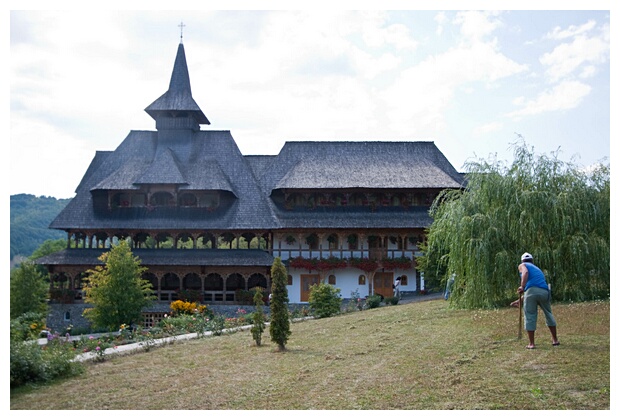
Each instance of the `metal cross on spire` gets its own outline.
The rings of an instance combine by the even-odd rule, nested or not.
[[[177,26],[180,28],[180,41],[182,44],[183,40],[183,29],[186,25],[182,22]]]

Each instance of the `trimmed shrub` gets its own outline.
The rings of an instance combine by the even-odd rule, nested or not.
[[[382,299],[383,298],[379,295],[374,294],[376,295],[369,296],[366,300],[366,306],[370,309],[379,307]]]
[[[315,284],[310,287],[309,301],[309,305],[316,317],[321,318],[330,317],[339,313],[340,313],[342,300],[340,293],[340,289],[333,286],[327,283],[318,283],[320,284]]]

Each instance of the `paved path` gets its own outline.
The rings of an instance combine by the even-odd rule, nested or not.
[[[423,301],[434,300],[439,299],[443,299],[443,292],[434,292],[428,294],[422,295],[415,293],[407,293],[401,294],[401,299],[399,300],[399,304],[404,304]]]

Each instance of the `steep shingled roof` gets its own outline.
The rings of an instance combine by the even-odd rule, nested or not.
[[[58,229],[230,230],[296,228],[391,228],[427,227],[431,222],[425,208],[382,208],[372,213],[367,209],[347,207],[288,211],[278,208],[271,197],[274,190],[369,189],[438,189],[463,187],[463,175],[457,172],[433,142],[369,142],[315,141],[287,142],[277,156],[243,156],[229,131],[203,131],[191,124],[184,124],[189,120],[203,124],[209,122],[192,98],[184,47],[179,44],[168,91],[145,110],[158,122],[158,131],[131,131],[114,152],[97,152],[76,191],[76,195],[49,227]],[[138,207],[120,208],[113,211],[94,207],[94,197],[102,197],[107,204],[106,191],[137,190],[141,184],[174,184],[181,190],[223,190],[224,203],[214,211],[204,208],[168,207]]]
[[[199,124],[211,124],[192,97],[189,75],[183,44],[179,44],[171,78],[168,91],[161,96],[144,110],[156,120],[159,112],[176,111],[185,111],[192,114]]]
[[[94,208],[92,192],[101,189],[136,189],[134,183],[155,160],[158,141],[156,132],[133,131],[114,152],[101,155],[92,162],[74,198],[52,223],[49,227],[60,229],[74,228],[79,229],[113,228],[124,229],[268,229],[277,228],[278,224],[268,199],[260,189],[250,167],[244,159],[229,131],[202,131],[194,133],[190,144],[169,145],[177,158],[161,160],[159,170],[162,180],[167,179],[167,173],[178,168],[184,172],[184,178],[187,183],[183,188],[189,190],[223,190],[232,192],[237,198],[230,207],[211,212],[201,208],[158,208],[154,209],[138,208],[120,209],[112,213],[97,213]],[[188,149],[178,152],[173,148]],[[175,165],[171,169],[167,165]]]
[[[325,142],[287,142],[268,170],[263,171],[261,182],[265,192],[277,189],[327,189],[356,188],[408,189],[419,188],[458,188],[462,186],[463,178],[446,159],[433,142]]]

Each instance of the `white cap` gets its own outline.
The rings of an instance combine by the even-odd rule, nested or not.
[[[533,259],[532,255],[526,252],[527,253],[524,253],[521,257],[521,261],[528,260],[533,260]]]

